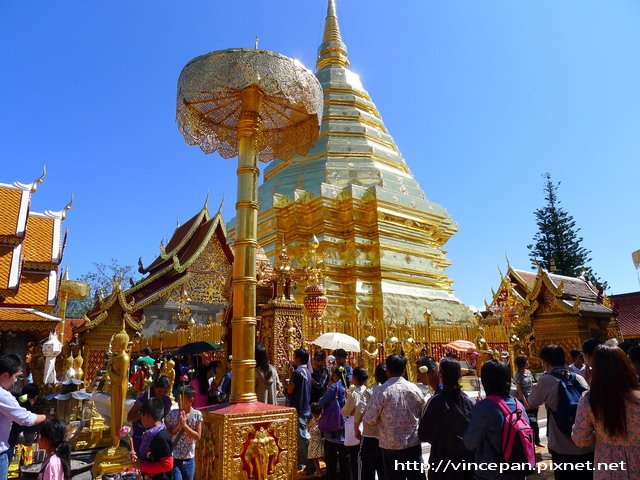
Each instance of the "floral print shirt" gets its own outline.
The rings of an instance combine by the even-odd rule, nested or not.
[[[419,422],[425,402],[424,396],[418,386],[400,377],[392,377],[383,384],[372,398],[370,404],[367,405],[364,417],[364,422],[379,425],[378,439],[381,448],[391,450],[400,450],[409,448],[420,444],[417,431]]]
[[[603,463],[608,464],[618,463],[619,470],[607,470],[603,468],[594,470],[594,480],[640,479],[640,391],[636,391],[631,399],[626,401],[626,416],[627,438],[610,437],[605,431],[601,423],[596,422],[589,402],[588,393],[584,394],[579,402],[571,437],[575,444],[582,448],[595,444],[594,465]],[[622,471],[620,462],[624,462],[624,469]]]

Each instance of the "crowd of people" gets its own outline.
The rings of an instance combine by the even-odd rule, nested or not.
[[[263,346],[256,344],[256,394],[259,401],[276,404],[283,390],[286,404],[296,409],[298,418],[298,474],[322,477],[321,462],[326,465],[326,478],[333,480],[458,479],[525,479],[536,466],[535,447],[542,447],[538,425],[539,407],[547,408],[547,446],[553,462],[555,479],[640,479],[640,346],[626,349],[591,338],[569,353],[572,363],[566,364],[566,353],[559,345],[545,345],[539,355],[545,372],[534,377],[525,356],[515,358],[515,373],[505,361],[491,360],[482,363],[480,374],[483,395],[471,399],[461,387],[463,369],[454,355],[445,356],[438,362],[425,354],[410,366],[403,355],[393,354],[376,367],[372,379],[363,367],[351,367],[347,351],[315,352],[312,359],[306,348],[295,349],[291,366],[283,385]],[[191,480],[197,477],[194,453],[202,431],[203,417],[199,407],[229,399],[231,375],[218,361],[207,365],[195,358],[176,360],[175,403],[170,397],[170,379],[157,368],[140,368],[132,375],[132,384],[140,380],[134,376],[144,374],[146,390],[139,394],[126,419],[133,425],[129,455],[140,472],[155,480]],[[65,440],[66,425],[62,421],[45,416],[38,386],[27,384],[18,399],[9,392],[25,368],[19,356],[3,354],[0,358],[0,479],[4,479],[18,438],[38,445],[46,454],[39,480],[69,480],[71,447]],[[416,368],[418,384],[407,381],[407,369]],[[431,444],[428,464],[423,464],[423,442]],[[142,364],[155,367],[151,352],[144,352]],[[505,466],[499,470],[479,467],[491,464]]]
[[[298,412],[298,455],[299,473],[319,477],[321,456],[326,465],[326,479],[394,479],[524,479],[536,470],[536,446],[540,455],[542,447],[537,416],[542,405],[547,409],[547,448],[552,460],[554,477],[559,480],[640,478],[640,347],[620,348],[615,343],[589,339],[582,346],[569,352],[571,363],[566,362],[566,352],[559,345],[546,345],[539,354],[544,371],[535,377],[530,370],[527,356],[515,357],[515,372],[511,371],[507,357],[483,362],[480,374],[483,395],[471,399],[460,386],[463,369],[454,355],[447,355],[439,361],[424,355],[413,365],[407,365],[404,356],[392,355],[377,367],[372,382],[362,367],[352,368],[347,362],[347,353],[338,349],[329,358],[322,352],[316,352],[309,367],[309,352],[304,349],[295,350],[294,369],[287,385],[288,401]],[[417,386],[406,379],[407,368],[416,368],[419,380]],[[423,465],[422,445],[423,441],[430,444],[429,462]],[[489,465],[502,465],[501,469],[491,469]],[[437,466],[449,465],[448,471]]]

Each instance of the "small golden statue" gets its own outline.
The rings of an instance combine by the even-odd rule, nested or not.
[[[402,347],[406,361],[406,371],[408,380],[413,383],[417,382],[416,352],[415,340],[411,337],[403,339],[402,343]]]
[[[389,356],[393,354],[397,354],[400,353],[400,347],[399,340],[396,335],[396,325],[392,322],[388,328],[389,332],[389,336],[385,338],[384,343],[384,352],[385,356]]]
[[[290,317],[287,322],[286,338],[288,355],[290,363],[293,363],[293,357],[294,351],[296,347],[295,338],[298,331],[293,324],[293,319]]]
[[[379,351],[377,341],[374,336],[369,336],[361,339],[362,349],[362,356],[365,369],[368,375],[366,385],[369,386],[375,383],[375,370]]]
[[[74,359],[72,353],[70,353],[69,357],[66,358],[64,362],[63,372],[63,380],[74,378],[76,378],[76,371],[74,368]]]
[[[75,370],[75,378],[82,381],[84,373],[82,368],[83,364],[83,357],[81,356],[81,352],[78,352],[77,356],[75,357],[73,361],[73,365]]]
[[[169,379],[170,383],[169,388],[169,395],[172,400],[174,399],[173,394],[173,389],[175,378],[175,362],[172,358],[167,358],[162,362],[161,375],[165,376]]]
[[[478,356],[476,362],[476,375],[479,379],[480,376],[482,365],[487,361],[494,357],[494,351],[489,347],[488,343],[484,337],[484,329],[481,325],[478,329],[478,335],[474,341],[477,350]]]

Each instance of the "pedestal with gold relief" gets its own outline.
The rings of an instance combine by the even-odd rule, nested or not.
[[[132,465],[128,457],[128,449],[123,447],[112,447],[100,451],[95,455],[92,471],[93,478],[97,480],[101,479],[103,475],[110,473],[117,473]]]
[[[196,478],[211,480],[287,480],[295,478],[297,455],[297,414],[295,409],[256,402],[249,403],[227,404],[202,409],[203,416],[202,439],[197,442],[196,461]]]

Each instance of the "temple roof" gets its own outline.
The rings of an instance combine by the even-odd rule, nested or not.
[[[189,269],[205,250],[215,234],[229,260],[233,260],[233,254],[226,240],[227,233],[225,224],[220,210],[211,218],[206,205],[195,216],[176,228],[166,247],[162,246],[162,253],[146,269],[140,260],[140,271],[147,275],[127,290],[123,290],[119,284],[114,284],[114,289],[106,299],[97,302],[86,315],[86,323],[78,328],[78,331],[94,328],[107,318],[107,312],[113,308],[121,308],[133,329],[138,329],[144,307],[156,301],[165,299],[175,290],[185,283],[191,275]]]
[[[0,307],[0,321],[18,321],[39,322],[43,321],[52,322],[59,322],[61,318],[48,314],[44,313],[34,309],[28,308],[8,308]]]
[[[200,226],[210,218],[206,204],[199,212],[183,224],[178,226],[175,230],[166,246],[161,244],[161,253],[149,266],[145,268],[140,260],[138,271],[143,274],[154,273],[166,266],[167,262],[171,262],[174,255],[178,254],[181,249],[190,242],[194,235],[198,230]]]
[[[560,304],[561,308],[589,316],[610,316],[614,315],[611,309],[602,304],[602,299],[595,287],[586,280],[579,277],[571,277],[550,273],[540,267],[537,272],[515,269],[510,266],[505,277],[516,283],[523,289],[524,297],[533,304],[543,285],[551,289]],[[498,294],[493,296],[495,302]]]
[[[623,294],[613,295],[609,297],[613,303],[613,307],[616,314],[619,327],[621,334],[626,338],[640,338],[640,291]]]
[[[62,222],[71,206],[72,202],[59,211],[48,210],[43,213],[30,211],[31,196],[46,177],[44,172],[41,177],[28,184],[17,182],[10,184],[0,184],[0,306],[8,306],[43,309],[51,312],[57,301],[58,281],[58,267],[62,259],[65,240],[62,233]]]

